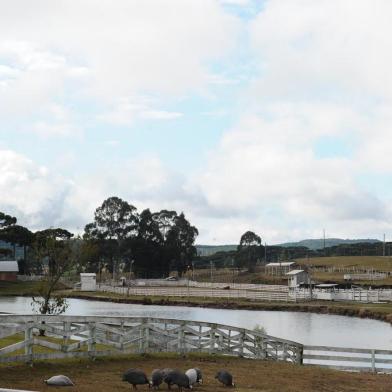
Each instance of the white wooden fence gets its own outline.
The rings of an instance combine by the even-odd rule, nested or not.
[[[268,301],[273,301],[294,302],[298,300],[304,300],[309,299],[310,295],[309,293],[300,292],[294,295],[288,291],[261,291],[255,290],[233,289],[200,288],[190,287],[147,287],[139,286],[117,287],[106,285],[99,285],[97,289],[104,292],[110,292],[120,294],[126,296],[144,296],[181,297],[221,298],[232,299],[236,299],[240,298],[253,300]]]
[[[207,288],[225,288],[230,287],[230,289],[250,290],[265,291],[273,291],[288,292],[288,286],[286,285],[252,284],[240,283],[235,283],[231,282],[227,283],[221,282],[201,282],[185,279],[181,279],[176,281],[172,281],[163,279],[137,279],[133,280],[126,280],[126,286],[149,287],[184,287]],[[111,286],[118,286],[118,282],[112,282]]]
[[[93,357],[124,353],[173,352],[181,353],[192,352],[201,352],[240,356],[249,358],[260,359],[280,360],[301,364],[302,360],[302,345],[291,341],[277,338],[255,331],[220,324],[192,321],[143,317],[66,316],[30,315],[0,315],[0,362],[13,362],[20,361],[31,362],[35,360],[77,357]],[[16,342],[1,347],[1,338],[15,337]],[[48,352],[36,351],[40,347],[51,350]],[[39,330],[45,330],[45,336],[39,336]]]
[[[177,353],[198,352],[238,356],[255,359],[263,359],[292,362],[298,364],[322,366],[341,370],[383,372],[392,373],[392,350],[368,349],[303,345],[293,341],[278,338],[256,331],[220,324],[184,320],[141,317],[62,316],[36,315],[0,315],[0,363],[15,362],[32,362],[37,360],[86,357],[93,358],[101,356],[132,353],[177,352]],[[39,330],[45,331],[45,336],[39,336]]]
[[[334,347],[322,346],[303,346],[303,356],[304,364],[323,366],[340,370],[381,372],[392,373],[392,350],[367,349]]]
[[[388,278],[388,273],[382,272],[375,272],[373,273],[364,273],[348,274],[344,274],[343,278],[344,278],[345,281],[355,281],[362,280],[367,281],[378,280],[382,280]]]

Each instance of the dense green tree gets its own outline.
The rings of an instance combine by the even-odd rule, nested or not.
[[[264,248],[261,244],[261,239],[258,235],[251,231],[247,231],[241,236],[239,245],[237,249],[236,262],[237,266],[240,267],[247,266],[249,272],[253,272],[257,261],[261,260]]]
[[[176,269],[180,277],[192,264],[192,260],[196,255],[196,249],[194,245],[195,240],[198,234],[197,228],[191,225],[182,212],[180,215],[175,218],[174,224],[167,233],[167,237],[165,242],[167,255],[170,260],[172,268]]]
[[[162,210],[160,211],[152,214],[152,217],[156,223],[157,223],[162,236],[165,241],[166,239],[169,231],[175,224],[175,222],[178,216],[176,212],[177,211]]]
[[[162,250],[163,250],[163,237],[160,231],[157,223],[154,219],[149,209],[145,209],[140,215],[138,233],[136,237],[131,239],[132,243],[127,249],[131,248],[132,252],[128,258],[128,267],[132,261],[134,261],[133,272],[141,276],[148,278],[162,277],[169,272],[167,263],[165,263]]]
[[[62,248],[68,247],[70,245],[69,241],[73,236],[73,234],[66,230],[61,228],[51,228],[40,231],[34,232],[33,249],[34,255],[36,256],[35,259],[43,260],[47,261],[48,265],[48,276],[55,275],[57,272],[57,267],[58,269],[56,258],[59,258],[57,253],[62,251]]]
[[[96,209],[94,215],[94,222],[86,226],[85,231],[90,237],[108,239],[121,240],[136,235],[137,233],[138,222],[139,218],[135,207],[131,205],[127,202],[117,197],[110,197],[103,202],[101,206]]]
[[[101,206],[96,209],[94,215],[94,221],[85,227],[84,240],[94,240],[100,251],[100,257],[99,264],[106,267],[112,273],[116,273],[116,266],[123,261],[123,253],[125,249],[124,242],[131,244],[128,239],[136,236],[138,231],[139,217],[137,213],[136,208],[125,201],[117,197],[110,197],[103,202]]]
[[[10,225],[0,230],[0,240],[2,240],[13,245],[13,256],[16,260],[16,245],[23,247],[23,259],[18,260],[20,274],[26,274],[32,272],[33,266],[29,265],[27,261],[27,250],[31,245],[34,239],[34,235],[31,231],[24,227],[19,225]]]
[[[2,212],[0,212],[0,228],[8,227],[9,226],[14,225],[17,223],[17,219],[16,218],[6,214]]]

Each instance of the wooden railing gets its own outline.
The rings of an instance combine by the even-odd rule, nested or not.
[[[138,287],[133,286],[127,287],[120,287],[105,285],[98,285],[97,290],[105,292],[112,292],[117,294],[126,295],[146,296],[181,297],[217,298],[236,299],[240,298],[252,300],[269,301],[294,302],[300,300],[307,300],[310,298],[310,294],[302,292],[292,294],[288,291],[263,291],[239,289],[228,289],[206,288],[184,287]]]
[[[194,351],[215,354],[233,355],[257,359],[265,359],[286,361],[301,364],[303,349],[301,344],[267,335],[260,332],[225,325],[203,322],[172,319],[129,317],[71,316],[28,315],[0,315],[0,362],[32,361],[37,360],[76,357],[93,357],[126,353],[169,352],[185,353]],[[44,331],[45,336],[40,336],[40,331]]]
[[[303,356],[304,364],[322,366],[341,370],[360,371],[383,372],[392,373],[392,350],[367,349],[320,346],[303,346],[304,351]]]

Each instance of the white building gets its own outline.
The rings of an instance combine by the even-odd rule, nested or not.
[[[309,284],[310,282],[309,274],[306,271],[302,270],[292,270],[285,275],[289,278],[288,282],[288,286],[291,288],[299,287],[302,284]]]
[[[80,273],[81,283],[81,291],[96,291],[96,273]]]
[[[17,274],[19,270],[17,261],[0,261],[0,280],[7,281],[16,281],[17,279]]]
[[[294,262],[274,262],[266,264],[265,269],[266,267],[266,273],[270,275],[284,275],[291,271],[292,269],[296,267],[296,263]]]

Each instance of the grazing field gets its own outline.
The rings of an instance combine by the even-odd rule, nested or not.
[[[212,280],[213,282],[228,283],[226,284],[235,283],[267,284],[279,285],[282,284],[287,284],[287,279],[277,276],[273,276],[265,274],[264,271],[258,271],[259,267],[255,272],[249,273],[251,272],[244,271],[238,272],[237,270],[225,269],[213,269]],[[211,282],[211,269],[199,269],[194,271],[194,279],[200,282]]]
[[[237,392],[272,392],[299,391],[303,392],[326,391],[361,391],[378,392],[391,390],[392,376],[388,375],[379,375],[366,373],[356,374],[313,367],[300,366],[282,363],[203,355],[192,355],[185,357],[167,355],[156,355],[132,356],[117,358],[99,359],[95,361],[79,360],[59,361],[50,363],[46,362],[37,363],[32,367],[26,365],[0,366],[0,388],[11,388],[28,389],[38,391],[56,391],[64,388],[46,386],[42,381],[53,375],[62,374],[69,376],[75,383],[75,387],[67,387],[67,391],[93,392],[102,391],[130,391],[132,387],[121,380],[122,373],[129,368],[135,367],[143,369],[149,375],[153,369],[167,367],[185,370],[194,367],[199,367],[203,373],[203,385],[194,387],[195,391],[205,392],[228,391],[214,379],[215,372],[223,367],[233,374]],[[138,390],[149,390],[148,385],[138,386]],[[166,386],[161,386],[161,390],[166,390]]]
[[[341,256],[339,257],[321,257],[305,259],[300,259],[294,260],[302,267],[312,266],[316,267],[312,273],[312,278],[317,282],[331,282],[344,283],[344,274],[358,270],[358,272],[364,272],[364,270],[371,270],[387,272],[392,272],[392,258],[388,256],[384,257],[380,256]],[[368,286],[379,286],[392,285],[392,276],[389,276],[384,279],[376,280],[353,280],[353,283]],[[322,267],[331,269],[329,271],[323,271]]]
[[[337,257],[320,257],[299,259],[295,260],[298,264],[306,266],[307,265],[319,266],[334,267],[351,267],[366,268],[378,270],[383,271],[392,271],[392,258],[388,256],[341,256]]]

